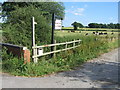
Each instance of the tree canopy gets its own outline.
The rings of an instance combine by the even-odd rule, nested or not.
[[[35,30],[36,30],[36,36],[35,34],[36,42],[37,44],[44,43],[50,43],[51,29],[51,21],[52,15],[50,15],[54,12],[57,15],[64,17],[64,7],[63,3],[55,2],[5,2],[2,4],[3,8],[3,15],[8,18],[4,22],[3,26],[3,30],[6,31],[3,33],[4,39],[5,42],[14,44],[21,45],[19,44],[26,46],[31,47],[32,43],[32,17],[34,16],[37,23]]]
[[[90,23],[88,24],[89,28],[103,28],[116,29],[120,29],[120,24],[119,23],[115,24],[111,23],[109,24],[105,24],[99,23],[101,24],[95,23]]]
[[[74,28],[74,30],[77,30],[78,26],[80,28],[83,28],[83,25],[81,23],[75,22],[71,24]]]
[[[64,10],[65,8],[62,2],[4,2],[2,5],[2,11],[4,12],[4,16],[9,16],[9,13],[15,10],[17,10],[17,8],[25,8],[29,6],[33,6],[35,8],[33,9],[38,9],[40,13],[41,11],[42,13],[44,16],[44,17],[48,18],[49,17],[50,18],[52,13],[55,13],[55,15],[59,16],[63,18],[64,18],[64,13],[65,15]]]

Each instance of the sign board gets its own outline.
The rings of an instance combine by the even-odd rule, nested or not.
[[[55,29],[62,29],[62,20],[56,19],[55,24]]]
[[[44,49],[40,48],[38,50],[38,55],[42,55],[43,54],[43,50]]]

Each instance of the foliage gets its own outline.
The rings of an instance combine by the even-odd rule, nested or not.
[[[83,25],[81,23],[75,22],[71,24],[74,28],[74,30],[77,30],[78,26],[80,28],[83,28]]]
[[[89,28],[104,28],[115,29],[119,29],[120,28],[120,24],[119,23],[115,24],[112,23],[108,24],[104,24],[100,23],[102,24],[94,23],[90,23],[88,24]]]
[[[80,23],[79,22],[75,22],[71,24],[74,28],[74,30],[77,30],[78,26],[80,28],[86,27],[87,28],[101,28],[105,29],[103,28],[114,29],[120,29],[120,24],[118,23],[114,24],[112,23],[108,24],[104,24],[100,23],[101,24],[95,23],[89,23],[88,26],[84,26]]]
[[[3,62],[3,69],[4,73],[5,71],[10,73],[14,75],[27,76],[40,76],[53,73],[56,72],[69,70],[81,64],[90,59],[94,58],[98,56],[102,53],[106,52],[110,49],[116,47],[118,45],[117,41],[113,42],[108,42],[109,37],[105,37],[104,39],[101,39],[101,37],[91,36],[79,36],[73,35],[72,37],[70,36],[64,36],[62,37],[56,36],[57,41],[60,42],[70,41],[74,39],[81,39],[82,41],[81,46],[77,48],[63,52],[59,53],[57,53],[56,58],[46,59],[48,58],[40,58],[39,62],[36,64],[32,63],[32,62],[27,64],[23,64],[23,60],[19,60],[11,55],[5,54],[2,56],[7,58],[5,59],[4,57]],[[22,61],[22,65],[21,63]]]
[[[52,2],[13,2],[15,3],[9,2],[4,2],[2,5],[2,9],[4,10],[2,10],[5,15],[3,16],[9,16],[9,13],[16,10],[16,7],[21,8],[25,8],[29,6],[33,6],[35,8],[33,9],[38,9],[40,13],[41,11],[43,16],[44,15],[47,19],[47,16],[50,21],[51,15],[53,12],[57,15],[63,17],[64,17],[64,13],[65,15],[64,10],[65,8],[62,2],[56,2],[50,1]]]
[[[3,40],[7,43],[10,43],[20,45],[20,44],[26,46],[31,47],[32,43],[32,23],[31,23],[33,15],[35,18],[36,23],[37,21],[36,29],[35,27],[36,33],[35,31],[36,35],[36,43],[43,42],[45,43],[45,40],[47,43],[50,39],[50,27],[47,21],[41,14],[38,10],[35,10],[31,5],[30,7],[22,8],[18,8],[16,11],[10,12],[9,16],[10,14],[11,19],[8,20],[8,23],[5,24],[5,27],[3,27],[3,31],[6,31],[3,34],[3,36],[7,39]]]
[[[5,2],[2,4],[3,8],[3,13],[6,18],[7,16],[7,20],[4,23],[2,27],[3,27],[4,34],[3,32],[4,41],[5,43],[9,43],[14,44],[26,46],[30,48],[32,45],[32,17],[34,16],[37,23],[35,30],[36,30],[35,34],[36,42],[37,44],[42,43],[50,43],[51,31],[51,15],[53,12],[57,15],[64,17],[64,7],[62,3],[54,2],[17,2],[13,3],[9,2]]]

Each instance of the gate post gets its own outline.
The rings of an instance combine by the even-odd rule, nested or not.
[[[30,63],[30,50],[28,49],[23,49],[23,52],[24,64],[29,63]]]
[[[54,46],[54,51],[56,51],[56,46]],[[56,55],[55,52],[53,56],[54,56],[55,59]],[[56,44],[56,40],[54,40],[54,44]]]
[[[32,17],[32,43],[33,47],[35,47],[36,46],[35,41],[35,24],[37,24],[34,19],[34,17]],[[33,56],[37,56],[37,49],[38,48],[33,48]],[[38,61],[37,57],[34,57],[33,59],[34,63],[37,63],[37,59]]]

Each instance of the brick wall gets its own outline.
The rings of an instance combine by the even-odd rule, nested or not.
[[[6,43],[0,43],[1,46],[2,44],[2,47],[6,47],[8,49],[7,52],[7,53],[11,53],[16,56],[18,56],[18,58],[19,58],[23,57],[24,59],[24,63],[30,62],[30,50],[26,49],[28,48],[26,47],[15,45],[10,44]]]

